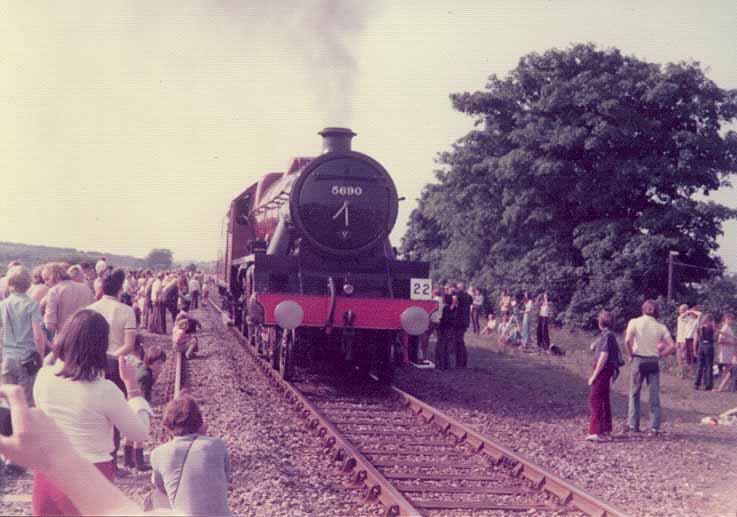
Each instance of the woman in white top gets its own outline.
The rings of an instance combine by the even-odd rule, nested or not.
[[[123,435],[137,441],[144,441],[149,437],[151,408],[138,389],[135,366],[122,355],[119,359],[119,374],[127,388],[128,402],[118,387],[104,377],[109,326],[104,317],[95,311],[83,309],[76,312],[64,326],[56,341],[56,350],[38,373],[34,387],[34,394],[38,407],[51,417],[62,430],[77,453],[91,463],[111,481],[115,475],[111,452],[113,448],[113,426],[117,427]],[[66,497],[41,471],[35,471],[32,501],[34,515],[80,515],[77,509]]]

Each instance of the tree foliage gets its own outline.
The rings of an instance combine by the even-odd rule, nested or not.
[[[173,262],[173,254],[170,249],[157,248],[151,250],[148,254],[145,259],[147,266],[152,269],[171,269]]]
[[[644,297],[655,297],[665,290],[667,278],[666,260],[670,249],[679,251],[681,261],[708,268],[723,268],[716,252],[723,221],[737,216],[735,210],[699,199],[728,183],[728,177],[737,170],[737,134],[721,127],[737,118],[737,91],[723,91],[705,76],[698,63],[654,64],[587,44],[526,55],[504,80],[492,75],[484,91],[451,94],[454,108],[476,118],[476,127],[439,157],[438,183],[425,187],[402,244],[404,254],[433,262],[435,277],[464,278],[497,291],[504,287],[535,292],[552,291],[565,321],[588,325],[601,307],[609,307],[629,317]],[[704,281],[712,272],[691,268],[679,278],[687,283]]]

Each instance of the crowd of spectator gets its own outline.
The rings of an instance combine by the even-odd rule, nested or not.
[[[700,312],[699,308],[680,305],[674,341],[668,328],[659,321],[658,304],[652,300],[646,300],[642,307],[642,315],[629,321],[624,334],[624,354],[620,349],[614,329],[615,323],[612,312],[602,311],[597,319],[599,334],[591,349],[594,353],[592,372],[588,380],[591,387],[589,398],[591,416],[587,441],[607,441],[612,431],[610,388],[628,358],[630,363],[627,421],[624,432],[640,433],[640,400],[643,383],[647,385],[651,419],[649,433],[656,436],[660,434],[662,416],[660,404],[660,359],[674,354],[685,378],[693,379],[694,389],[714,390],[714,377],[719,375],[723,386],[737,392],[737,334],[732,313],[726,312],[718,325],[712,314]],[[469,299],[462,283],[442,285],[433,292],[439,308],[432,316],[429,330],[420,340],[420,359],[426,357],[430,336],[436,334],[435,367],[442,370],[451,367],[451,351],[456,350],[456,367],[465,367],[467,363],[465,344],[461,336],[469,326],[466,314],[466,304],[471,303],[469,315],[472,331],[475,335],[497,334],[497,345],[532,350],[533,332],[535,328],[537,350],[563,354],[558,346],[551,344],[550,327],[556,312],[551,297],[546,291],[533,296],[526,292],[518,298],[506,289],[502,290],[497,304],[489,303],[479,288],[473,286]],[[481,321],[485,316],[488,320],[482,329]]]
[[[411,362],[419,365],[430,364],[428,351],[430,338],[435,334],[437,344],[435,349],[434,366],[441,370],[450,368],[453,361],[456,368],[465,368],[467,364],[467,354],[464,336],[470,327],[474,335],[487,335],[498,332],[498,345],[512,345],[527,348],[532,346],[532,330],[534,321],[537,331],[537,346],[542,352],[551,348],[549,328],[553,313],[553,305],[547,293],[541,293],[534,299],[525,292],[520,302],[504,288],[498,303],[498,317],[493,304],[489,304],[481,289],[473,287],[467,292],[464,282],[445,282],[433,289],[433,297],[439,308],[432,314],[428,331],[419,338],[419,346],[416,350],[411,347],[408,354]],[[482,327],[481,321],[487,317],[486,325]],[[487,312],[489,305],[491,310]]]
[[[15,412],[11,421],[16,432],[0,440],[0,453],[4,459],[4,474],[22,474],[24,465],[34,470],[32,501],[34,515],[87,515],[89,506],[108,509],[132,504],[110,483],[127,472],[116,464],[121,440],[124,436],[124,466],[146,472],[152,468],[144,459],[144,444],[149,438],[152,413],[150,403],[153,386],[166,359],[166,352],[158,345],[143,346],[142,329],[165,335],[168,315],[172,322],[172,347],[192,358],[197,350],[196,330],[202,325],[187,312],[208,298],[210,279],[200,272],[168,271],[126,271],[111,267],[103,257],[95,264],[48,263],[31,271],[14,260],[0,281],[0,324],[2,360],[0,364],[0,398]],[[189,396],[173,401],[164,413],[164,425],[174,439],[153,452],[153,489],[166,496],[158,508],[173,508],[178,515],[229,515],[226,498],[228,465],[227,452],[219,439],[206,436],[206,426],[195,401]],[[50,450],[46,444],[41,447],[49,457],[41,458],[19,448],[19,442],[38,439],[60,444],[61,450]],[[83,481],[98,488],[108,499],[94,502],[74,483]],[[61,476],[57,458],[76,472],[72,481]],[[208,467],[216,459],[223,464],[223,474],[215,477]],[[37,426],[20,436],[17,432],[32,421]],[[79,472],[87,472],[87,481],[75,476]],[[200,492],[201,486],[208,486],[208,492]],[[187,452],[181,458],[182,443]]]

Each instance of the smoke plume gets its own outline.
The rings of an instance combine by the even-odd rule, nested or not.
[[[245,7],[250,23],[265,20],[279,34],[290,41],[294,56],[303,59],[306,85],[314,94],[323,114],[323,123],[329,125],[350,125],[352,117],[352,103],[358,69],[356,58],[357,45],[369,18],[377,9],[376,2],[356,0],[329,0],[277,1],[268,4],[259,2]]]

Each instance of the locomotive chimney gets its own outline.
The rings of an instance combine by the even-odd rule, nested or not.
[[[347,152],[351,151],[351,138],[357,135],[350,128],[328,127],[317,133],[323,137],[323,154],[333,152]]]

